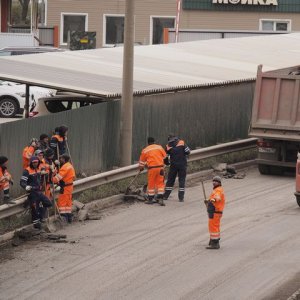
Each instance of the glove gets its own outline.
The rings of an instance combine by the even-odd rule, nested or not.
[[[167,155],[163,160],[165,165],[169,166],[170,164],[169,158]]]
[[[139,167],[139,171],[142,172],[144,169],[144,167]]]
[[[59,192],[60,190],[61,192],[61,187],[60,186],[56,186],[55,189],[55,191]]]
[[[49,173],[45,170],[42,170],[41,173],[41,175],[45,175]]]
[[[52,172],[56,171],[55,170],[55,167],[52,163],[49,167]]]
[[[205,205],[207,206],[209,202],[209,200],[207,199],[205,199],[204,202]]]
[[[29,192],[30,191],[32,190],[32,186],[26,186],[25,190]]]
[[[60,166],[60,164],[59,160],[55,160],[54,163],[55,165]]]

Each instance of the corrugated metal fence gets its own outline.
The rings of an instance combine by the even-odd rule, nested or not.
[[[223,142],[246,138],[248,134],[254,88],[254,82],[246,82],[237,84],[232,84],[216,87],[204,87],[187,91],[187,90],[174,93],[159,94],[144,96],[135,96],[134,101],[133,152],[133,161],[137,161],[141,150],[146,144],[147,136],[154,136],[160,144],[166,145],[167,135],[171,132],[183,138],[191,148],[204,147]],[[97,173],[111,168],[118,165],[119,157],[119,134],[120,112],[120,100],[111,101],[83,108],[42,117],[1,124],[0,129],[0,155],[9,156],[9,168],[16,182],[13,190],[15,195],[20,192],[19,179],[22,172],[22,151],[32,137],[38,137],[42,133],[51,133],[55,127],[64,124],[70,128],[68,138],[71,155],[77,172],[84,172],[88,174]]]

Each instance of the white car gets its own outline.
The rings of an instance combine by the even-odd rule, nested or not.
[[[29,117],[33,117],[42,116],[65,111],[79,108],[89,106],[103,102],[108,101],[99,97],[89,96],[85,96],[76,94],[65,94],[63,95],[57,95],[50,98],[48,97],[43,97],[39,98],[37,102],[33,102],[32,106],[30,108]]]
[[[23,84],[14,83],[6,81],[0,81],[0,117],[4,117],[8,118],[13,117],[17,114],[21,114],[23,112],[25,104],[25,96],[26,86]],[[32,106],[32,103],[37,102],[39,98],[44,97],[50,97],[56,95],[56,90],[55,90],[33,86],[30,86],[30,106]]]

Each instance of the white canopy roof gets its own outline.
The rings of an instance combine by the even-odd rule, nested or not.
[[[300,65],[300,33],[264,36],[198,41],[163,45],[135,46],[134,87],[135,92],[148,90],[177,88],[183,86],[206,84],[255,78],[258,64],[263,64],[263,71],[293,66]],[[28,83],[60,89],[106,96],[122,93],[122,73],[123,47],[78,51],[72,51],[5,57],[0,57],[0,78],[13,81]]]

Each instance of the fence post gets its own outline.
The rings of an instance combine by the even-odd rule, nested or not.
[[[57,48],[59,47],[59,30],[58,26],[54,26],[53,29],[53,46]]]

